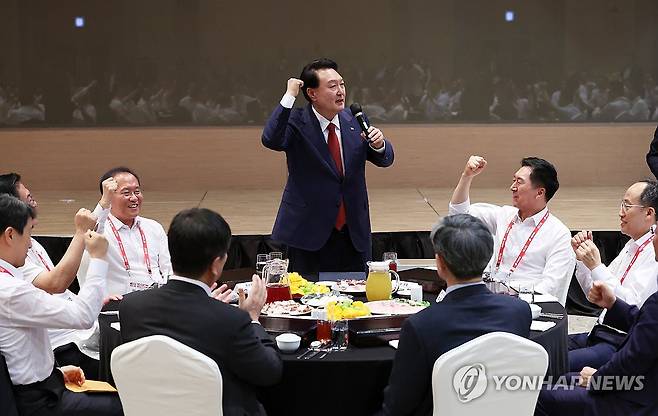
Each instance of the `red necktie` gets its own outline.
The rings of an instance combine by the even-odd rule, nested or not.
[[[340,177],[343,178],[343,168],[340,147],[337,135],[335,131],[336,126],[331,122],[328,127],[329,132],[328,137],[328,147],[335,164]],[[338,214],[335,223],[335,227],[338,231],[342,229],[346,222],[346,214],[344,204],[342,198],[341,199]]]

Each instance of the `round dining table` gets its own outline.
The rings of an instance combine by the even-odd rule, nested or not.
[[[377,411],[383,400],[383,392],[388,382],[396,350],[388,345],[361,347],[350,344],[347,350],[324,353],[301,355],[308,349],[303,347],[294,353],[281,353],[284,365],[283,378],[277,385],[260,389],[259,396],[269,415],[337,415],[368,415]],[[539,303],[542,308],[542,315],[536,320],[556,323],[552,327],[544,331],[531,331],[530,338],[545,348],[549,356],[549,364],[547,375],[556,377],[568,372],[567,340],[568,318],[564,307],[556,302]],[[122,343],[120,332],[114,322],[119,322],[119,315],[110,308],[99,315],[100,339],[100,379],[113,383],[110,367],[110,361],[112,350]]]

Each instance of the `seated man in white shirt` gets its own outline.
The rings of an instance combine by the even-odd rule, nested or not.
[[[109,295],[121,295],[135,291],[147,289],[157,284],[165,284],[172,270],[166,234],[163,228],[158,222],[140,216],[143,198],[139,177],[127,167],[118,167],[110,170],[101,177],[99,186],[102,196],[94,212],[98,217],[99,232],[104,234],[109,243],[108,258],[109,266],[107,287]],[[85,254],[77,277],[81,283],[86,273],[87,257]]]
[[[54,265],[50,257],[42,245],[33,238],[25,260],[25,265],[20,268],[23,278],[38,288],[66,300],[72,301],[76,295],[68,289],[76,276],[84,250],[84,236],[87,230],[95,228],[96,219],[91,212],[85,209],[80,209],[75,217],[75,233],[66,252],[58,264]],[[91,331],[83,331],[71,329],[49,329],[48,334],[55,354],[55,358],[60,365],[74,365],[82,368],[89,378],[94,379],[98,377],[99,364],[98,360],[83,353],[80,348],[81,343],[91,336]],[[18,198],[27,204],[36,212],[38,205],[30,191],[21,180],[21,175],[14,173],[0,175],[0,194],[7,194]]]
[[[83,241],[91,257],[87,282],[80,290],[79,296],[70,301],[51,295],[25,281],[19,268],[23,266],[31,241],[31,234],[34,223],[34,213],[28,205],[12,196],[0,194],[0,328],[0,350],[6,361],[20,415],[40,416],[103,415],[123,415],[119,397],[115,394],[90,395],[70,392],[64,386],[64,382],[84,383],[86,377],[78,367],[56,368],[52,349],[46,328],[69,328],[84,329],[92,326],[101,308],[103,297],[107,264],[103,259],[107,250],[107,241],[99,234],[88,230]]]
[[[658,209],[658,184],[654,181],[641,181],[632,185],[624,194],[619,212],[621,224],[621,232],[631,238],[623,248],[618,256],[608,266],[602,265],[600,251],[593,242],[591,231],[582,231],[572,238],[572,244],[577,260],[576,277],[586,295],[589,292],[594,281],[606,282],[613,290],[615,295],[629,305],[636,305],[639,309],[646,299],[657,290],[656,276],[658,272],[658,264],[655,260],[654,247],[651,243],[654,238],[654,226]],[[605,310],[599,318],[599,322],[590,333],[573,334],[569,336],[569,366],[571,372],[580,372],[585,366],[599,368],[608,361],[626,337],[626,333],[602,324],[605,314]]]
[[[570,243],[571,239],[570,231],[559,219],[549,212],[547,204],[559,188],[557,173],[553,165],[545,160],[533,157],[524,158],[521,162],[521,167],[514,175],[510,190],[512,194],[512,206],[498,206],[490,204],[470,204],[470,187],[474,177],[483,171],[488,163],[481,156],[470,156],[449,204],[449,214],[468,213],[482,220],[494,236],[494,250],[492,258],[486,270],[495,278],[502,280],[532,283],[536,292],[552,295],[564,304],[568,288],[575,264],[575,257]]]

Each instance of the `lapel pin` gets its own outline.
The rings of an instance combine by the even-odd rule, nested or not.
[[[350,127],[350,130],[353,131],[355,130],[354,127]]]

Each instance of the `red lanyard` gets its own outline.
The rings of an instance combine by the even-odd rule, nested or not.
[[[509,274],[513,273],[525,255],[529,246],[538,232],[544,224],[549,216],[549,212],[548,209],[543,217],[534,229],[528,238],[521,251],[510,269]],[[509,224],[503,237],[499,251],[497,260],[496,265],[496,271],[498,270],[502,262],[503,254],[507,239],[510,232],[514,224],[514,219],[512,219]]]
[[[46,269],[47,271],[51,271],[51,269],[49,265],[41,255],[39,252],[33,249],[31,250],[37,255],[39,259],[42,263]]]
[[[13,274],[6,269],[4,267],[0,266],[0,273],[7,274],[12,277],[14,277]]]
[[[635,253],[631,261],[625,271],[620,281],[622,285],[630,270],[639,256],[640,254],[647,245],[652,242],[655,236],[656,235],[651,235],[651,237],[646,240],[638,249]]]
[[[126,252],[121,238],[117,230],[112,221],[108,218],[110,225],[116,239],[123,259],[125,269],[130,275],[130,267]],[[140,225],[137,223],[137,227],[140,233],[141,237],[144,255],[144,260],[150,277],[152,275],[152,271],[146,238]]]

